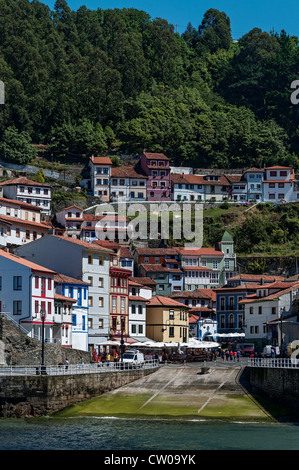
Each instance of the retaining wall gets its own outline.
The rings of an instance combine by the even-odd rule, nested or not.
[[[252,389],[261,392],[279,403],[287,405],[294,410],[294,412],[299,413],[299,369],[272,368],[254,367],[247,367],[246,370],[247,378]]]
[[[116,372],[98,373],[74,375],[54,376],[39,375],[37,376],[8,376],[0,377],[0,417],[21,417],[44,416],[74,404],[100,395],[111,390],[116,389],[151,373],[158,369],[146,369],[144,370],[135,370]]]

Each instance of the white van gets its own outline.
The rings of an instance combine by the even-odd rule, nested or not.
[[[274,350],[274,357],[275,357],[279,356],[280,352],[279,347],[275,347],[270,345],[266,345],[263,350],[262,355],[262,357],[272,357],[272,350]]]
[[[127,350],[123,355],[123,362],[126,366],[127,363],[129,367],[135,367],[133,368],[142,367],[144,364],[144,357],[143,353],[142,353],[137,350]]]

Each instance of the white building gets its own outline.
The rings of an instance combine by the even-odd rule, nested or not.
[[[44,183],[39,183],[28,179],[23,177],[19,177],[11,180],[3,181],[0,185],[3,189],[3,196],[12,199],[31,204],[40,208],[42,213],[46,215],[51,215],[51,186]]]
[[[65,311],[67,307],[66,304],[69,299],[72,303],[71,307],[72,313],[71,323],[72,341],[72,347],[79,350],[88,351],[88,309],[89,287],[88,283],[63,274],[57,274],[54,279],[55,283],[55,293],[56,299],[55,314],[58,314],[59,304],[59,295]],[[67,328],[65,327],[65,335],[67,332]]]
[[[171,174],[172,200],[177,201],[194,201],[201,202],[205,201],[205,182],[203,176],[199,175],[183,174]]]
[[[19,255],[29,260],[34,260],[56,271],[81,280],[89,284],[89,297],[88,301],[89,311],[89,349],[98,349],[98,345],[109,339],[109,314],[110,310],[109,301],[109,277],[110,255],[113,251],[96,244],[85,242],[74,238],[49,235],[21,247],[16,250]]]
[[[92,195],[99,197],[103,202],[109,201],[110,197],[110,182],[112,162],[109,157],[94,157],[93,154],[89,161],[90,171],[91,189]]]
[[[265,177],[263,183],[263,202],[277,202],[284,201],[288,202],[293,201],[299,201],[299,191],[293,170],[289,167],[279,166],[274,166],[265,168]]]
[[[10,253],[0,249],[0,311],[5,313],[16,323],[27,331],[28,336],[41,340],[42,338],[42,313],[45,313],[44,327],[45,335],[45,339],[50,342],[54,341],[53,326],[54,328],[54,271]]]
[[[129,335],[134,339],[141,342],[148,340],[146,336],[146,302],[152,298],[152,289],[132,280],[129,280]]]
[[[79,206],[73,205],[61,210],[56,213],[56,219],[59,224],[63,227],[65,235],[70,236],[76,238],[81,238],[81,229],[84,218],[83,210]]]
[[[272,283],[262,285],[257,289],[256,294],[249,295],[238,303],[244,307],[245,337],[247,342],[254,342],[261,348],[268,343],[267,323],[279,319],[281,320],[286,317],[291,316],[293,301],[299,290],[299,282],[276,281]],[[280,346],[277,338],[277,343],[273,346]]]
[[[19,246],[39,238],[48,234],[52,226],[50,223],[41,221],[41,208],[24,202],[4,198],[0,198],[0,245],[3,247]]]
[[[255,168],[251,168],[247,170],[246,170],[243,175],[244,178],[247,182],[247,197],[248,201],[252,201],[263,202],[263,188],[264,170],[262,169]]]
[[[112,201],[146,201],[146,184],[147,178],[143,173],[139,172],[132,166],[123,166],[121,167],[113,167],[111,170],[111,179],[110,192]]]

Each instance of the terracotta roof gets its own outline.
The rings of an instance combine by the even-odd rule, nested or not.
[[[205,182],[203,175],[176,174],[171,174],[171,182],[174,184],[206,184],[206,180]]]
[[[228,281],[232,281],[239,280],[261,282],[262,280],[265,282],[274,282],[277,280],[282,280],[286,279],[282,276],[271,275],[257,274],[256,275],[252,274],[239,274],[237,275],[229,278]]]
[[[129,248],[125,247],[120,247],[120,256],[123,257],[127,258],[131,258],[133,259],[134,257],[130,251]]]
[[[244,171],[244,173],[251,172],[264,172],[264,169],[262,169],[253,167],[251,168],[250,168]]]
[[[208,271],[212,271],[214,270],[205,267],[195,266],[182,266],[182,269],[185,271],[206,271],[204,272]]]
[[[55,299],[64,301],[68,301],[74,303],[78,302],[77,301],[76,299],[67,297],[60,294],[55,293],[54,296]]]
[[[156,282],[152,279],[148,277],[130,277],[130,281],[136,282],[142,285],[149,286],[149,285],[156,286]]]
[[[115,249],[118,250],[120,249],[120,247],[119,243],[115,242],[111,240],[95,240],[91,243],[94,243],[103,247],[113,250]]]
[[[97,245],[94,243],[85,242],[81,240],[71,237],[67,237],[56,235],[50,235],[58,239],[60,239],[70,243],[76,244],[85,248],[102,252],[112,253],[112,250],[109,249],[105,247],[98,245]]]
[[[61,212],[66,211],[73,208],[78,209],[81,211],[84,210],[80,207],[75,205],[70,205],[72,206],[69,206],[59,211],[57,211],[57,213]]]
[[[40,183],[35,181],[30,180],[24,177],[18,177],[20,178],[16,178],[4,181],[5,182],[0,183],[0,186],[11,185],[16,185],[20,184],[22,185],[37,186],[41,186],[45,187],[50,188],[50,185],[44,183]]]
[[[111,170],[111,178],[115,177],[122,178],[142,178],[147,179],[147,176],[143,174],[137,172],[134,166],[123,166],[119,167],[113,167]]]
[[[143,256],[161,256],[176,255],[178,254],[178,250],[175,248],[136,248],[135,250],[138,255]]]
[[[282,296],[283,295],[287,294],[293,290],[295,288],[299,288],[299,282],[298,282],[293,285],[285,289],[282,289],[277,292],[271,294],[264,297],[258,296],[255,294],[248,296],[239,302],[237,303],[242,304],[243,304],[255,302],[267,301],[276,300]]]
[[[274,169],[272,170],[279,169],[286,169],[290,170],[292,169],[291,167],[283,166],[277,166],[279,165],[276,166],[266,167],[265,170],[270,170]]]
[[[0,198],[0,201],[2,205],[11,205],[23,207],[39,212],[41,211],[41,207],[21,201],[17,200],[14,200],[6,198]]]
[[[144,154],[147,159],[165,160],[169,160],[169,158],[162,153],[155,153],[147,152],[143,152],[143,156]]]
[[[202,313],[200,312],[205,313],[205,312],[208,313],[208,312],[211,313],[216,314],[215,310],[211,308],[205,307],[201,307],[202,306],[198,307],[191,307],[189,311],[189,313],[197,313],[195,312]]]
[[[144,302],[148,300],[148,299],[143,298],[143,297],[130,295],[129,297],[129,301],[142,301]]]
[[[195,249],[189,248],[181,248],[180,251],[181,256],[207,256],[215,256],[222,257],[224,256],[223,252],[214,248],[193,248]]]
[[[205,293],[205,294],[210,296],[210,297],[213,302],[216,302],[216,291],[215,293],[214,289],[195,289],[198,291]]]
[[[11,217],[5,216],[0,214],[0,220],[2,220],[6,222],[9,222],[12,226],[12,224],[23,225],[32,227],[36,227],[41,229],[43,228],[48,230],[53,226],[49,223],[42,223],[31,221],[25,220],[15,217]]]
[[[211,299],[211,296],[204,292],[204,290],[200,291],[198,290],[194,290],[192,291],[182,291],[173,293],[173,294],[169,297],[179,299],[177,298],[186,299]]]
[[[163,296],[156,296],[147,301],[147,306],[151,307],[158,306],[178,307],[186,309],[190,310],[189,309],[189,307],[169,297]]]
[[[56,274],[56,272],[45,267],[32,262],[25,259],[16,255],[5,251],[1,249],[0,250],[0,256],[3,256],[2,257],[10,260],[27,267],[31,269],[32,271],[36,271],[45,272],[51,274]]]
[[[90,161],[94,164],[107,165],[112,165],[112,162],[110,158],[108,157],[90,157]]]
[[[84,285],[88,286],[90,284],[81,280],[71,277],[64,274],[59,273],[54,276],[54,281],[58,283],[62,283],[75,284]]]

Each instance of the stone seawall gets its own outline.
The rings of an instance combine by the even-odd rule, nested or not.
[[[45,416],[77,403],[100,395],[104,393],[118,388],[147,375],[158,369],[146,369],[144,370],[135,370],[116,372],[55,376],[47,376],[43,375],[33,376],[8,376],[0,377],[0,417],[4,418],[13,417],[30,417]]]
[[[299,414],[299,369],[270,368],[256,367],[247,367],[246,372],[247,378],[253,391],[255,390],[261,392],[277,402],[288,406],[293,409],[296,414]]]

